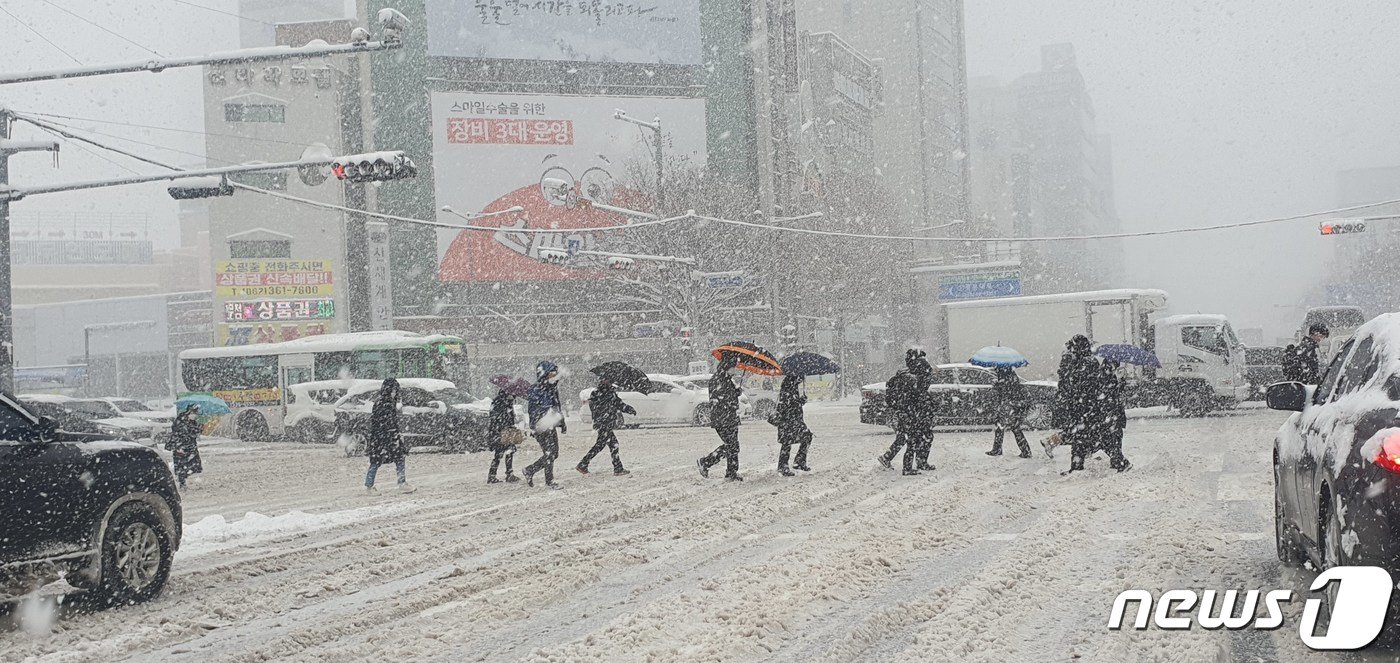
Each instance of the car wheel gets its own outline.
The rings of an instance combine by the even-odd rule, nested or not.
[[[127,605],[146,601],[160,594],[168,578],[173,558],[169,536],[159,517],[149,505],[138,503],[129,503],[117,509],[108,521],[101,541],[101,578],[95,591],[100,598],[110,605]]]
[[[296,424],[293,428],[291,437],[295,441],[302,444],[316,444],[326,442],[329,436],[326,427],[316,420],[312,419],[304,419]]]
[[[1320,571],[1343,565],[1343,555],[1341,550],[1342,530],[1340,517],[1336,515],[1329,489],[1325,487],[1321,497],[1321,507],[1319,513],[1319,526],[1320,534],[1319,551],[1322,563]],[[1324,628],[1329,627],[1333,606],[1337,605],[1337,594],[1341,583],[1333,582],[1326,587],[1322,597],[1323,604],[1319,610],[1318,623]]]
[[[1294,567],[1300,566],[1303,560],[1303,555],[1296,541],[1286,523],[1281,498],[1278,492],[1279,477],[1276,470],[1275,475],[1275,512],[1276,534],[1276,546],[1278,559],[1285,565]]]
[[[259,413],[255,411],[248,411],[238,417],[237,424],[237,434],[240,440],[246,442],[259,442],[266,441],[270,436],[269,428],[266,419]]]
[[[712,406],[708,403],[697,406],[692,417],[692,425],[700,427],[707,427],[711,425],[711,418]]]
[[[1024,427],[1033,430],[1045,430],[1050,428],[1051,420],[1051,408],[1049,404],[1045,403],[1036,403],[1029,407],[1023,419]]]

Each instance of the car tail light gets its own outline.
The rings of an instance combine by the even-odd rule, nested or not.
[[[1373,462],[1383,468],[1394,473],[1400,474],[1400,431],[1391,431],[1381,442],[1379,451]]]

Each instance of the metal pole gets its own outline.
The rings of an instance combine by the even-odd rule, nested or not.
[[[84,395],[91,395],[91,386],[92,376],[90,346],[90,342],[91,326],[84,326],[84,372],[83,391]]]
[[[14,394],[14,375],[12,309],[11,257],[9,200],[0,200],[0,391],[10,394]],[[9,140],[12,116],[6,108],[0,106],[0,141]],[[8,167],[9,151],[0,148],[0,190],[8,187]]]

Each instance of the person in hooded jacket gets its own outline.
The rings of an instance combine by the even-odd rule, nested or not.
[[[541,457],[523,470],[528,486],[533,487],[533,476],[543,470],[546,485],[557,490],[560,486],[554,482],[553,465],[559,454],[559,434],[568,432],[558,390],[559,371],[557,366],[549,361],[541,361],[536,367],[537,382],[532,386],[528,394],[528,406],[529,424],[542,453]]]
[[[1002,454],[1002,448],[1005,432],[1009,429],[1012,433],[1020,451],[1019,458],[1031,458],[1030,448],[1022,428],[1028,405],[1026,388],[1011,366],[1000,366],[995,369],[991,393],[997,419],[995,428],[993,446],[987,455],[998,456]]]
[[[792,469],[806,472],[811,470],[807,465],[809,446],[813,436],[806,424],[803,410],[808,398],[800,392],[799,388],[805,378],[799,376],[786,376],[781,383],[776,410],[773,416],[773,423],[778,427],[778,441],[780,445],[778,468],[782,476],[794,476]],[[792,445],[797,445],[798,449],[792,467],[788,467]]]
[[[505,481],[511,483],[518,482],[519,478],[513,472],[512,464],[516,446],[504,443],[503,433],[514,427],[518,420],[515,411],[515,395],[503,387],[492,400],[488,426],[488,440],[493,456],[489,469],[487,483],[492,484],[501,482],[497,477],[497,471],[503,459],[506,472]]]
[[[1099,377],[1099,395],[1090,424],[1090,434],[1098,448],[1102,449],[1109,457],[1110,467],[1120,472],[1130,469],[1132,464],[1123,456],[1122,445],[1127,420],[1124,398],[1124,382],[1118,374],[1118,363],[1107,359],[1102,365]]]
[[[369,458],[369,466],[365,480],[366,493],[372,495],[379,493],[374,486],[378,470],[382,465],[395,464],[399,492],[412,493],[415,489],[406,481],[406,465],[407,447],[400,433],[398,418],[399,402],[399,385],[396,379],[390,378],[383,381],[371,410],[367,443],[367,454]]]
[[[593,427],[597,432],[597,439],[594,446],[588,451],[576,467],[577,471],[585,475],[589,474],[588,467],[592,459],[606,447],[610,452],[614,475],[621,476],[631,474],[624,467],[620,457],[619,443],[614,430],[623,424],[622,413],[636,415],[635,409],[621,400],[612,382],[605,378],[600,378],[599,383],[587,400],[593,422]]]
[[[1330,331],[1325,324],[1318,323],[1310,326],[1308,333],[1294,348],[1292,360],[1289,364],[1293,370],[1291,375],[1285,375],[1286,379],[1316,386],[1320,380],[1319,346],[1322,341],[1330,336]]]
[[[1091,420],[1096,412],[1101,382],[1101,368],[1099,362],[1092,352],[1092,345],[1088,338],[1077,334],[1068,341],[1057,372],[1058,385],[1052,423],[1059,429],[1065,442],[1071,445],[1071,466],[1067,473],[1084,469],[1083,463],[1095,445],[1090,426]]]
[[[928,363],[922,350],[912,348],[906,352],[906,368],[898,372],[886,384],[886,402],[893,416],[896,438],[887,452],[877,459],[883,467],[890,470],[893,458],[904,448],[903,475],[918,475],[920,469],[935,469],[927,461],[929,452],[923,447],[925,440],[931,445],[932,414],[931,395],[927,392],[931,383],[932,369]]]
[[[165,444],[167,450],[172,451],[174,471],[180,488],[185,488],[187,479],[190,475],[202,473],[202,462],[198,448],[198,437],[202,428],[197,418],[199,410],[196,404],[187,404],[172,423],[171,433]]]
[[[698,460],[697,465],[701,476],[707,478],[709,469],[723,460],[726,464],[725,480],[736,482],[742,481],[739,471],[740,446],[738,432],[740,421],[738,412],[741,390],[734,382],[732,374],[737,368],[737,361],[731,356],[726,355],[718,364],[716,372],[709,382],[710,422],[721,440],[721,445],[710,454]]]

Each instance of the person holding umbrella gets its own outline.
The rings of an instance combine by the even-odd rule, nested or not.
[[[982,348],[970,358],[969,362],[974,365],[993,369],[994,375],[991,393],[996,416],[996,423],[993,446],[987,455],[1000,457],[1006,429],[1011,429],[1020,451],[1020,458],[1031,458],[1031,453],[1022,426],[1028,404],[1026,389],[1013,369],[1029,365],[1029,361],[1020,353],[1014,349],[997,345]]]
[[[533,487],[533,475],[543,470],[547,487],[554,489],[561,488],[553,479],[553,464],[559,453],[558,434],[568,432],[558,391],[559,369],[554,363],[546,360],[536,365],[537,382],[528,391],[528,411],[530,427],[541,449],[542,456],[524,470],[527,486]]]
[[[708,478],[708,469],[722,460],[726,462],[726,480],[734,482],[742,481],[739,471],[739,457],[740,449],[738,431],[740,421],[738,413],[741,391],[733,379],[733,373],[738,370],[766,376],[782,376],[781,366],[775,357],[752,343],[735,342],[713,349],[712,354],[718,362],[716,372],[709,382],[710,423],[721,439],[721,445],[710,454],[698,460],[697,465],[702,477]]]
[[[630,474],[624,467],[620,457],[619,443],[614,431],[618,427],[622,425],[622,413],[636,415],[636,410],[621,400],[611,380],[607,377],[600,376],[598,385],[589,397],[588,402],[594,428],[597,432],[597,439],[594,446],[587,452],[576,467],[579,474],[589,475],[588,467],[592,459],[606,447],[610,451],[614,476],[622,476]]]
[[[516,426],[515,399],[528,395],[529,385],[523,380],[504,375],[496,375],[489,381],[500,389],[492,401],[488,424],[488,443],[493,455],[488,474],[487,484],[499,483],[497,473],[500,463],[504,459],[506,473],[504,482],[513,483],[519,481],[519,477],[513,474],[513,456],[518,446],[525,436]]]
[[[184,403],[178,415],[172,423],[171,433],[165,444],[167,450],[172,451],[174,471],[181,489],[186,487],[187,478],[193,474],[202,473],[202,463],[198,448],[198,438],[201,428],[198,418],[200,407],[193,403]]]
[[[778,464],[779,472],[784,476],[794,476],[792,469],[806,472],[811,470],[807,465],[808,451],[813,435],[805,422],[804,409],[808,398],[799,391],[807,376],[836,374],[840,368],[827,357],[812,352],[799,352],[782,359],[781,366],[784,377],[780,387],[777,408],[771,421],[778,429],[778,439],[780,446]],[[795,463],[790,470],[788,462],[793,444],[798,446]]]
[[[1118,374],[1119,363],[1112,359],[1104,359],[1100,375],[1099,398],[1096,404],[1095,412],[1090,424],[1090,432],[1097,444],[1109,457],[1110,467],[1121,473],[1131,468],[1131,463],[1123,456],[1122,443],[1127,420],[1123,394],[1123,381]]]

